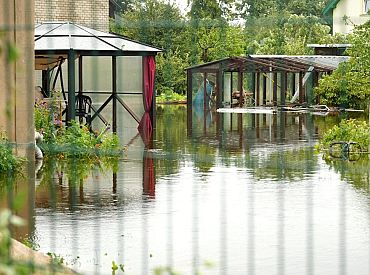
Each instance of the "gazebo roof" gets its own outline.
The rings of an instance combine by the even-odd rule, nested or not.
[[[316,71],[327,72],[335,70],[341,62],[349,60],[347,56],[321,56],[317,55],[311,56],[299,56],[277,55],[247,55],[249,56],[231,57],[202,64],[187,68],[187,70],[190,70],[194,72],[216,72],[220,70],[231,72],[235,71],[258,72],[273,72],[277,71],[294,72],[307,72],[312,66]]]
[[[61,53],[73,50],[80,54],[95,55],[142,55],[145,53],[151,55],[161,51],[161,49],[131,40],[118,35],[99,31],[70,22],[47,22],[45,23],[37,24],[35,28],[35,53],[47,53],[56,52]]]

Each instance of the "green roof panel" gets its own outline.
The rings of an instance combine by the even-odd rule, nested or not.
[[[330,0],[326,6],[325,7],[323,11],[323,15],[328,15],[330,11],[334,9],[340,1],[341,0]]]

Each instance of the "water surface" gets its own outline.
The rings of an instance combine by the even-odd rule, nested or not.
[[[251,114],[194,114],[192,129],[187,129],[186,109],[182,107],[158,107],[156,133],[152,144],[145,146],[139,135],[130,141],[125,157],[119,161],[116,173],[109,169],[87,169],[79,178],[73,177],[77,169],[65,168],[58,171],[43,168],[36,182],[33,238],[41,252],[52,252],[63,257],[74,268],[87,274],[111,274],[112,261],[124,265],[125,274],[153,274],[153,270],[160,267],[168,267],[181,274],[287,274],[370,274],[370,254],[369,167],[366,159],[355,162],[341,161],[327,161],[313,149],[320,135],[337,121],[338,117],[324,117],[307,114],[283,114],[273,115]]]

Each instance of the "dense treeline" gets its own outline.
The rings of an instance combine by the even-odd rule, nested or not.
[[[250,54],[310,54],[312,50],[305,46],[309,43],[321,43],[344,42],[344,37],[331,37],[330,28],[320,14],[328,0],[189,0],[187,12],[180,10],[178,6],[169,1],[157,0],[125,0],[121,24],[111,24],[111,31],[164,49],[164,52],[157,57],[157,94],[176,92],[182,94],[186,93],[186,76],[184,69],[189,66],[200,63],[207,62],[231,56],[236,56]]]

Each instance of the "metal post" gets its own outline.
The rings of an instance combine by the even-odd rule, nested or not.
[[[83,62],[82,55],[80,55],[78,60],[79,62],[78,70],[79,84],[79,88],[78,93],[81,94],[83,93]]]
[[[67,122],[68,122],[75,119],[75,59],[76,55],[75,51],[71,50],[69,50],[68,55],[68,101],[67,118]]]
[[[112,96],[113,94],[112,101],[112,129],[113,133],[116,133],[117,131],[117,99],[116,101],[117,93],[117,83],[116,56],[112,56]]]

